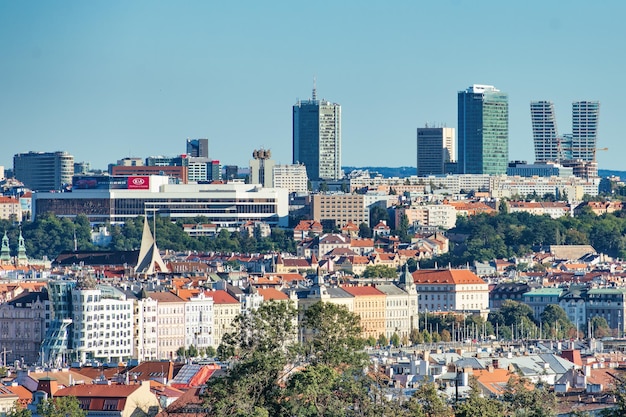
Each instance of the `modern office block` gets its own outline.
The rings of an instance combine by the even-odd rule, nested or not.
[[[459,173],[468,174],[506,174],[508,159],[508,95],[489,85],[479,85],[475,84],[467,89],[458,93],[458,165]]]
[[[455,160],[455,129],[442,127],[426,127],[417,129],[417,176],[438,175],[446,174],[446,164]]]
[[[193,157],[197,157],[208,158],[209,154],[208,149],[208,139],[187,139],[187,143],[186,152],[188,156]]]
[[[596,160],[597,131],[598,129],[599,105],[599,101],[577,101],[572,103],[572,158],[588,162]]]
[[[305,164],[309,180],[335,180],[343,178],[341,167],[341,105],[323,100],[317,100],[315,87],[311,99],[304,101],[298,101],[293,107],[293,164],[300,163]]]
[[[14,155],[13,162],[13,166],[15,178],[22,182],[27,187],[34,191],[57,191],[72,183],[72,177],[74,173],[74,157],[66,152],[29,152]]]
[[[553,101],[532,101],[530,104],[533,138],[536,162],[545,162],[549,161],[556,162],[563,159],[561,143],[558,134]]]

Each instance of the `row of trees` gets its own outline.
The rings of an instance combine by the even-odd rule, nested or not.
[[[507,213],[503,211],[496,214],[481,214],[469,217],[458,217],[456,227],[448,232],[453,235],[466,236],[464,243],[453,246],[450,252],[435,259],[423,262],[423,267],[431,267],[436,261],[441,265],[451,264],[457,266],[478,261],[489,261],[495,259],[505,259],[527,255],[536,247],[550,245],[591,245],[599,252],[615,257],[626,258],[626,217],[623,211],[597,216],[588,208],[576,217],[564,217],[553,219],[547,215],[538,216],[527,213]]]
[[[108,248],[99,248],[92,244],[91,239],[92,228],[86,215],[78,215],[75,219],[59,218],[51,214],[37,216],[36,221],[19,226],[6,220],[0,221],[0,228],[6,232],[11,244],[13,255],[17,253],[18,237],[21,231],[25,240],[27,256],[39,259],[45,258],[53,259],[62,252],[75,249],[92,251],[102,249],[119,250],[132,250],[140,248],[144,217],[139,217],[127,220],[124,225],[107,225],[112,239]],[[216,237],[191,237],[183,230],[182,221],[172,222],[167,218],[157,217],[156,222],[157,245],[162,249],[178,251],[218,251],[225,252],[258,253],[277,251],[285,251],[295,253],[295,242],[288,233],[280,229],[273,229],[269,237],[261,237],[258,228],[251,237],[247,232],[231,233],[223,228]],[[207,219],[198,218],[187,221],[191,223],[207,223]]]

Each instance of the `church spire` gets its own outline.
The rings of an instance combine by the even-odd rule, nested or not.
[[[0,253],[0,263],[4,264],[8,264],[11,260],[10,253],[9,240],[6,231],[5,231],[2,239],[2,243]]]
[[[26,265],[28,262],[28,258],[26,254],[25,241],[23,237],[21,229],[20,230],[18,241],[18,242],[17,265]]]

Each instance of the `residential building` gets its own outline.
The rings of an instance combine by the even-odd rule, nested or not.
[[[343,285],[342,289],[349,294],[354,297],[353,306],[353,313],[359,316],[362,329],[362,334],[364,338],[372,337],[377,338],[382,334],[386,334],[386,294],[373,286],[359,286]]]
[[[600,105],[598,101],[576,101],[572,103],[572,158],[575,159],[590,162],[596,162],[596,157],[597,135],[598,127],[599,109]]]
[[[569,320],[574,324],[578,331],[579,331],[585,327],[587,316],[586,308],[588,295],[587,294],[587,289],[585,286],[571,285],[568,289],[564,291],[559,299],[559,305],[566,313]]]
[[[241,310],[240,302],[226,291],[224,290],[215,290],[210,292],[210,296],[213,300],[214,316],[214,323],[213,327],[214,331],[213,339],[214,347],[219,346],[222,342],[224,335],[234,331],[234,319],[240,314]]]
[[[463,269],[437,269],[433,270],[416,270],[412,274],[418,295],[419,312],[473,312],[485,315],[488,311],[489,303],[489,291],[487,283],[469,270]]]
[[[419,177],[431,175],[442,175],[446,173],[445,169],[446,163],[452,162],[456,160],[455,137],[455,129],[444,127],[430,127],[417,128],[417,174]]]
[[[0,356],[3,362],[6,358],[7,363],[3,363],[3,367],[20,360],[27,364],[35,363],[40,359],[41,345],[50,321],[50,306],[47,291],[38,291],[36,292],[25,292],[10,300],[0,304],[0,354],[7,352],[6,357]]]
[[[308,178],[305,165],[301,164],[280,164],[273,166],[273,186],[276,188],[286,188],[291,193],[308,193]]]
[[[0,197],[0,219],[5,220],[10,220],[14,222],[22,222],[22,213],[21,204],[19,200],[15,198],[11,197]]]
[[[626,288],[592,288],[587,293],[586,315],[588,323],[593,317],[602,317],[607,321],[609,328],[614,330],[617,337],[623,334],[625,328],[626,308]]]
[[[158,301],[152,298],[143,290],[139,295],[133,298],[134,342],[134,351],[133,358],[137,359],[141,362],[159,359],[158,354]]]
[[[508,95],[495,88],[494,86],[474,84],[466,90],[458,92],[458,172],[465,174],[485,174],[496,175],[505,173],[508,161]]]
[[[187,139],[186,146],[186,152],[188,156],[193,157],[208,158],[209,154],[208,139],[202,138],[204,139]]]
[[[177,350],[185,345],[186,328],[185,325],[185,309],[186,301],[171,292],[149,292],[148,296],[157,301],[158,347],[157,355],[159,359],[173,359],[177,357]]]
[[[455,207],[448,204],[426,204],[422,205],[413,205],[406,207],[397,207],[393,208],[396,225],[400,224],[402,216],[407,216],[409,225],[420,226],[433,226],[447,230],[454,227],[456,223],[457,211]]]
[[[67,397],[75,397],[81,409],[85,411],[87,417],[95,417],[104,415],[113,417],[152,416],[156,415],[160,410],[159,400],[150,388],[150,381],[143,381],[138,384],[78,384],[59,389],[54,394],[54,398]]]
[[[395,333],[402,338],[409,337],[413,329],[418,329],[418,304],[416,287],[413,281],[412,275],[409,272],[406,263],[404,269],[400,276],[398,282],[391,284],[380,284],[376,285],[377,289],[385,294],[386,298],[385,315],[385,334],[388,339]],[[359,300],[355,296],[355,301]]]
[[[13,172],[16,179],[22,182],[24,186],[34,191],[58,191],[71,184],[74,171],[74,157],[66,152],[31,152],[25,153],[20,153],[13,156]]]
[[[343,178],[343,173],[341,169],[341,105],[323,100],[318,100],[316,89],[314,87],[311,99],[297,102],[293,107],[293,164],[305,164],[308,178],[312,180],[337,180]]]
[[[186,300],[185,309],[185,349],[192,345],[199,349],[205,349],[216,344],[213,342],[214,330],[214,301],[210,294],[200,290],[198,294],[182,297]],[[180,290],[179,297],[185,290]]]
[[[508,300],[519,302],[524,302],[524,294],[530,291],[531,287],[527,283],[515,282],[504,282],[496,285],[489,293],[489,306],[490,310],[499,310],[504,302]]]
[[[523,302],[531,307],[536,320],[540,320],[541,315],[547,305],[552,304],[559,305],[559,300],[564,291],[563,288],[558,288],[547,287],[543,288],[539,288],[533,289],[523,295]]]
[[[553,202],[541,202],[511,201],[505,201],[509,213],[524,212],[534,215],[540,216],[543,215],[547,215],[554,219],[571,215],[571,208],[569,203],[559,201]]]

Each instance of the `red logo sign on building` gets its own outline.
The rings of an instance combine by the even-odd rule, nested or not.
[[[147,176],[129,176],[127,182],[128,189],[138,189],[145,190],[149,189],[149,177]]]

